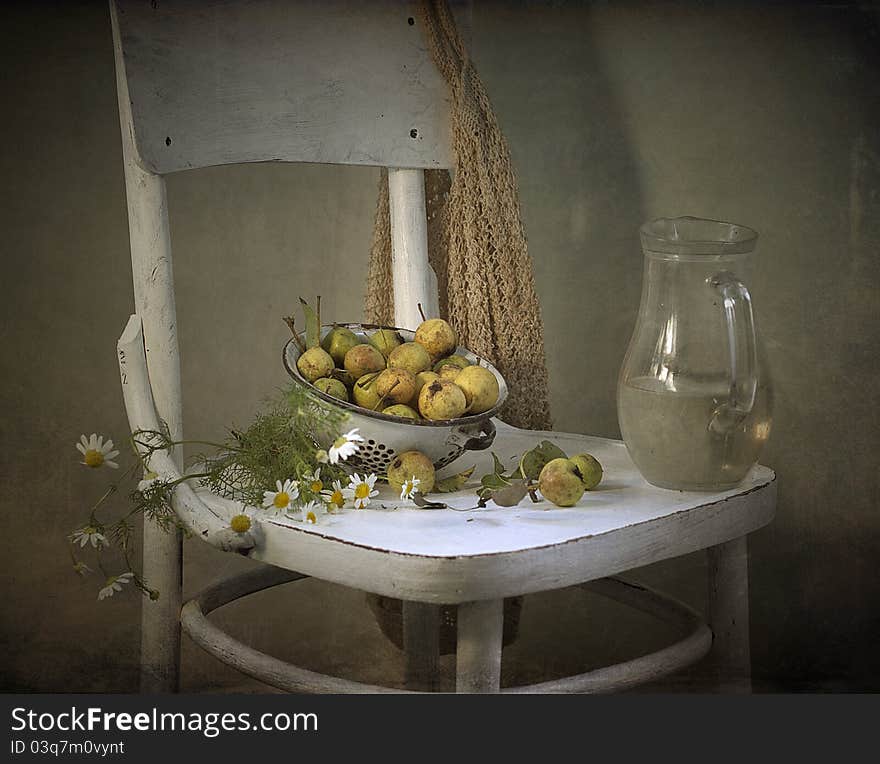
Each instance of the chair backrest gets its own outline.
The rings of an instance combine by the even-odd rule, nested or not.
[[[432,62],[419,22],[418,3],[399,0],[186,0],[180,1],[116,0],[116,14],[130,99],[134,137],[141,160],[149,171],[159,174],[214,165],[267,161],[295,161],[414,168],[450,168],[449,89]]]
[[[451,167],[450,94],[426,47],[419,2],[392,0],[109,0],[114,43],[136,311],[142,319],[151,384],[158,410],[175,437],[182,433],[181,397],[170,235],[164,174],[221,164],[270,161],[363,164],[388,167],[396,324],[409,328],[419,324],[419,304],[427,314],[437,314],[436,278],[428,263],[423,169]],[[467,16],[468,1],[459,0],[458,16]]]

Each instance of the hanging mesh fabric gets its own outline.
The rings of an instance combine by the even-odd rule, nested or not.
[[[429,261],[437,276],[440,311],[459,332],[461,344],[493,363],[508,382],[509,396],[500,417],[512,425],[532,429],[547,429],[551,427],[541,312],[535,291],[532,267],[520,214],[516,179],[511,165],[508,147],[479,76],[473,66],[445,0],[423,0],[421,19],[433,60],[450,87],[452,98],[452,147],[456,162],[454,174],[442,169],[425,171]],[[392,251],[387,172],[383,170],[380,183],[365,307],[368,322],[393,325]]]

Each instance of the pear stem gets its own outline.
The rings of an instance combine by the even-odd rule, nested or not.
[[[421,303],[417,304],[418,311],[420,314],[423,321],[423,322],[427,320],[424,313]]]
[[[301,353],[307,352],[305,346],[300,338],[295,326],[295,320],[293,316],[283,317],[284,322],[287,324]]]
[[[394,390],[400,383],[400,380],[396,380],[389,389],[384,396],[381,397],[373,410],[376,411],[380,409],[383,405],[387,398]]]

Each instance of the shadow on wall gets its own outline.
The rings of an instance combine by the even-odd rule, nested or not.
[[[551,408],[557,429],[619,437],[614,399],[618,371],[634,324],[639,301],[641,257],[637,230],[643,218],[641,179],[624,114],[595,43],[594,9],[583,3],[552,4],[494,2],[475,4],[473,16],[473,54],[509,143],[520,186],[521,206],[544,317],[546,350],[551,386]]]

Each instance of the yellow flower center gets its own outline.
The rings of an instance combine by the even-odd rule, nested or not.
[[[281,491],[276,494],[273,503],[276,508],[282,509],[288,506],[290,502],[290,498],[287,492]]]
[[[343,495],[341,491],[336,490],[332,495],[329,502],[341,508],[344,506],[345,501]]]
[[[370,492],[370,486],[366,483],[361,483],[356,487],[355,492],[355,497],[358,499],[363,499],[368,497]]]
[[[306,522],[314,524],[316,523],[316,516],[314,512],[313,511],[309,511],[306,516]]]
[[[323,482],[320,480],[316,480],[311,483],[310,488],[313,493],[319,493],[323,488]]]
[[[334,447],[339,448],[349,441],[343,436],[338,437],[334,442]]]
[[[240,514],[233,517],[230,522],[231,529],[237,533],[246,533],[251,527],[251,519],[246,515]]]
[[[86,465],[93,468],[99,468],[104,462],[104,456],[102,452],[94,449],[90,449],[85,452],[84,459]]]

